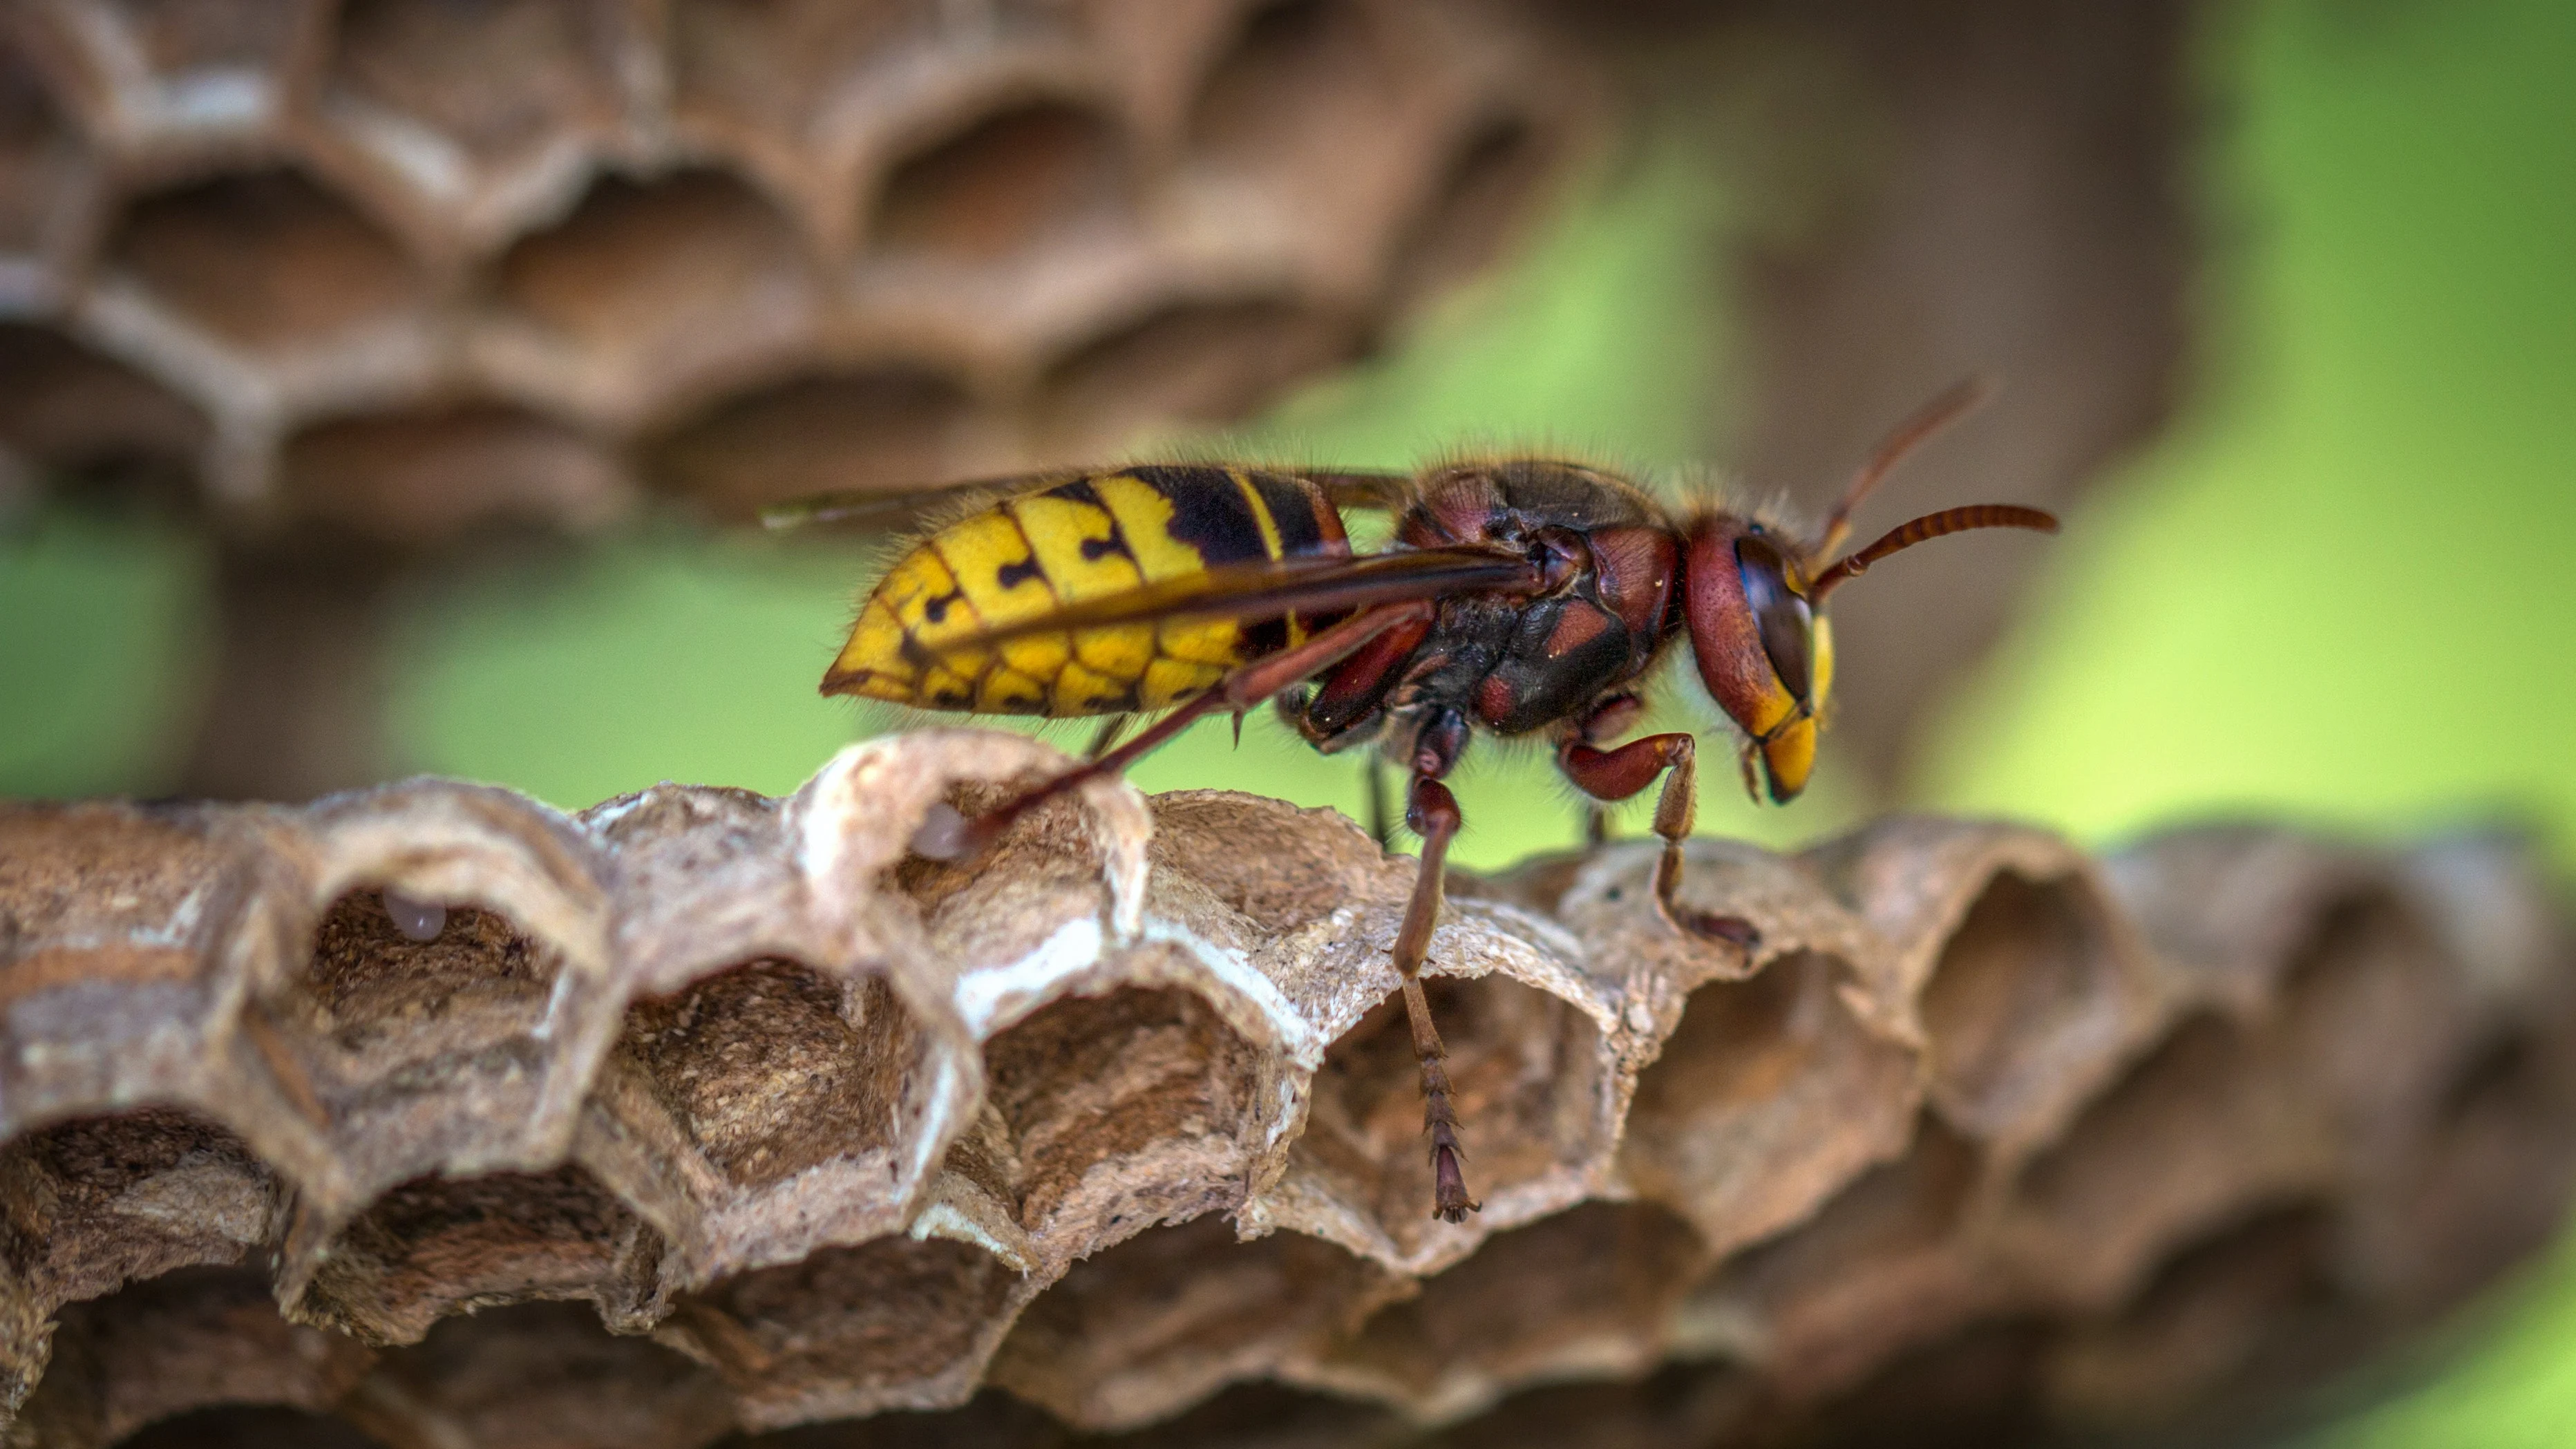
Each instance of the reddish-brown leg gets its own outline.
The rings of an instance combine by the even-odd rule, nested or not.
[[[1436,606],[1430,601],[1410,601],[1371,608],[1317,634],[1297,647],[1247,663],[1227,675],[1216,687],[1187,701],[1127,742],[950,831],[915,836],[915,853],[942,859],[969,859],[991,846],[1022,815],[1039,804],[1062,795],[1092,779],[1116,774],[1202,717],[1219,710],[1246,711],[1299,682],[1338,663],[1386,631],[1428,617]]]
[[[1745,919],[1700,911],[1682,905],[1676,897],[1683,864],[1683,844],[1694,827],[1696,796],[1695,738],[1686,732],[1648,736],[1606,751],[1572,737],[1559,747],[1560,766],[1572,784],[1595,799],[1617,801],[1638,793],[1660,773],[1664,778],[1652,828],[1663,844],[1654,879],[1654,895],[1659,914],[1677,929],[1750,949],[1760,941],[1757,929]]]
[[[1434,1177],[1434,1216],[1456,1224],[1481,1206],[1467,1191],[1451,1085],[1445,1073],[1445,1048],[1434,1025],[1418,976],[1444,901],[1444,854],[1463,821],[1453,794],[1437,780],[1416,774],[1410,789],[1406,824],[1423,839],[1419,873],[1392,955],[1399,974],[1425,1099],[1425,1125]]]

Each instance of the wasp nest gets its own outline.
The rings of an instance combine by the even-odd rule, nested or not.
[[[658,488],[730,513],[778,494],[947,475],[1104,451],[1143,424],[1228,418],[1358,348],[1394,313],[1485,256],[1593,108],[1581,65],[1503,0],[520,0],[461,6],[442,0],[28,0],[0,17],[0,455],[16,487],[41,473],[135,473],[182,482],[235,522],[320,521],[402,544],[431,542],[495,519],[590,525]]]
[[[0,814],[1,1357],[17,1443],[217,1443],[330,1417],[385,1444],[690,1445],[783,1430],[782,1445],[978,1432],[1001,1444],[1136,1431],[1156,1442],[1321,1443],[1459,1432],[1479,1442],[1711,1443],[1801,1420],[2017,1412],[2054,1424],[2133,1424],[2310,1378],[2483,1283],[2550,1232],[2576,1155],[2576,979],[2550,899],[2511,847],[2467,839],[2382,855],[2254,827],[2172,834],[2097,865],[2050,836],[2006,826],[1900,819],[1794,858],[1697,841],[1687,893],[1760,926],[1757,954],[1677,938],[1649,909],[1652,846],[1630,842],[1456,886],[1430,970],[1484,1210],[1458,1227],[1431,1220],[1415,1075],[1387,953],[1413,871],[1337,815],[1224,792],[1142,797],[1115,782],[1039,811],[968,870],[909,856],[910,833],[942,801],[970,808],[1061,763],[1021,737],[948,730],[853,746],[790,798],[669,784],[568,817],[499,789],[423,780],[289,807],[18,805]]]

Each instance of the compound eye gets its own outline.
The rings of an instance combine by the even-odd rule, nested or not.
[[[1757,533],[1739,539],[1735,546],[1744,597],[1754,614],[1761,642],[1774,672],[1791,697],[1802,704],[1811,702],[1814,654],[1812,612],[1807,600],[1792,591],[1788,583],[1788,564],[1781,553]]]

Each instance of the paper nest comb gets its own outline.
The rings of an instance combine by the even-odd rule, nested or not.
[[[191,492],[237,532],[317,522],[399,545],[435,544],[490,521],[595,526],[657,489],[731,515],[788,493],[961,476],[1122,447],[1140,425],[1226,421],[1358,351],[1393,319],[1490,256],[1603,110],[1584,60],[1510,0],[199,0],[25,0],[0,10],[0,504],[49,475],[138,476]]]
[[[854,745],[789,798],[669,784],[570,817],[494,788],[421,780],[294,807],[23,803],[0,813],[1,1360],[19,1444],[224,1443],[223,1424],[335,1420],[388,1445],[699,1445],[744,1432],[789,1443],[1062,1442],[1075,1430],[1166,1443],[1706,1443],[1923,1390],[2019,1403],[2049,1423],[2125,1423],[2314,1376],[2482,1284],[2552,1230],[2576,1155],[2576,981],[2556,908],[2515,848],[2469,838],[2383,855],[2254,827],[2171,834],[2097,864],[2044,833],[1901,818],[1797,857],[1695,841],[1689,894],[1760,925],[1759,957],[1678,939],[1646,907],[1651,846],[1631,841],[1456,886],[1431,967],[1484,1211],[1457,1228],[1430,1220],[1417,1091],[1386,954],[1412,869],[1337,815],[1219,791],[1144,798],[1118,783],[1037,813],[972,870],[909,858],[903,844],[936,801],[973,805],[1062,761],[1020,736],[937,730]]]

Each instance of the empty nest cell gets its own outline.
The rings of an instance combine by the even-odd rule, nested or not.
[[[1239,419],[1293,381],[1352,354],[1358,342],[1349,323],[1284,297],[1184,302],[1153,311],[1083,345],[1056,362],[1041,380],[1037,425],[1041,437],[1128,438],[1152,424],[1221,424]]]
[[[995,262],[1084,231],[1116,216],[1129,204],[1133,178],[1128,143],[1113,117],[1089,106],[1060,98],[1028,101],[979,117],[961,130],[916,152],[893,167],[876,199],[869,233],[876,248],[891,256],[933,256],[959,262]]]
[[[1557,1379],[1629,1377],[1642,1373],[1663,1357],[1667,1322],[1710,1256],[1690,1224],[1654,1204],[1593,1202],[1491,1237],[1467,1260],[1423,1282],[1419,1292],[1378,1310],[1361,1329],[1334,1346],[1315,1372],[1326,1385],[1388,1398],[1419,1414],[1447,1419],[1486,1406],[1515,1384]]]
[[[670,13],[670,51],[675,63],[676,108],[683,118],[757,150],[790,157],[808,147],[808,132],[880,54],[904,40],[931,33],[942,11],[940,0],[875,0],[863,5],[841,0],[676,0]]]
[[[729,395],[645,447],[647,474],[659,488],[694,499],[722,518],[747,518],[763,505],[785,499],[845,488],[925,486],[948,478],[975,408],[959,383],[926,368],[897,364],[804,374]]]
[[[1046,1408],[1068,1424],[1095,1431],[1130,1428],[1174,1415],[1229,1383],[1267,1376],[1292,1357],[1317,1353],[1335,1337],[1354,1329],[1371,1306],[1404,1290],[1400,1280],[1321,1240],[1287,1230],[1241,1243],[1224,1215],[1211,1213],[1184,1224],[1156,1227],[1076,1263],[1022,1314],[996,1356],[986,1379]]]
[[[2097,1309],[2126,1295],[2160,1252],[2245,1204],[2326,1191],[2340,1173],[2340,1145],[2278,1052],[2226,1017],[2202,1012],[2186,1018],[2085,1110],[2059,1143],[2034,1159],[2018,1178],[2016,1210],[2030,1214],[2016,1240],[2029,1257],[2030,1286],[2074,1309]]]
[[[1376,29],[1377,21],[1355,0],[1276,0],[1250,9],[1232,46],[1208,72],[1190,122],[1193,145],[1224,163],[1257,165],[1299,155],[1329,152],[1331,143],[1386,113],[1401,78]]]
[[[675,994],[638,1001],[627,1013],[624,1042],[653,1082],[657,1094],[709,1162],[740,1187],[763,1189],[836,1157],[891,1156],[900,1143],[906,1080],[919,1064],[924,1045],[921,1031],[881,979],[837,980],[790,960],[766,958],[719,973]]]
[[[512,0],[461,6],[437,0],[355,0],[338,13],[326,86],[333,101],[362,109],[361,135],[376,126],[396,131],[383,148],[389,161],[425,144],[440,149],[448,166],[413,165],[415,183],[449,180],[457,169],[505,167],[528,153],[605,129],[623,109],[614,70],[622,21],[614,6],[596,1]],[[423,190],[453,191],[433,184]]]
[[[305,516],[329,521],[368,536],[409,543],[451,541],[478,529],[506,525],[592,527],[620,513],[629,499],[621,468],[583,433],[513,405],[486,401],[454,403],[425,410],[334,419],[302,430],[287,442],[282,459],[281,489]]]
[[[393,1187],[320,1250],[294,1254],[287,1270],[293,1313],[375,1344],[416,1342],[444,1316],[528,1300],[588,1299],[606,1319],[639,1327],[652,1318],[662,1242],[587,1172],[568,1166],[541,1173],[497,1173],[461,1178],[421,1178]]]
[[[2436,1104],[2441,1098],[2439,1079],[2457,1068],[2466,1026],[2466,982],[2442,955],[2415,914],[2386,893],[2366,890],[2328,902],[2318,912],[2305,938],[2291,954],[2280,979],[2280,1029],[2295,1067],[2356,1131],[2406,1131],[2403,1103]]]
[[[470,905],[420,902],[363,887],[340,896],[320,917],[304,969],[250,1009],[249,1032],[290,1096],[318,1127],[326,1127],[353,1176],[362,1183],[400,1180],[434,1168],[472,1169],[478,1154],[492,1151],[494,1127],[522,1124],[536,1105],[556,1045],[549,1026],[551,1004],[565,967],[559,949],[521,931],[497,911]]]
[[[374,1373],[341,1409],[344,1416],[386,1445],[506,1445],[537,1449],[695,1449],[721,1437],[733,1425],[731,1407],[719,1377],[674,1350],[645,1338],[610,1334],[580,1305],[532,1302],[442,1321],[419,1344],[383,1354]]]
[[[427,308],[426,283],[405,253],[383,229],[296,169],[277,169],[217,176],[148,194],[132,203],[119,219],[107,245],[106,262],[174,314],[226,343],[255,354],[282,354],[331,346],[363,328]]]
[[[1682,1311],[1684,1332],[1698,1352],[1725,1354],[1758,1363],[1787,1400],[1806,1401],[1855,1384],[1907,1349],[1982,1316],[1988,1304],[2002,1301],[2003,1287],[1975,1261],[1963,1239],[1969,1207],[1984,1169],[1982,1153],[1934,1114],[1921,1114],[1912,1146],[1902,1158],[1870,1170],[1833,1197],[1798,1228],[1735,1254],[1692,1294]]]
[[[2009,1152],[2055,1129],[2090,1080],[2085,1066],[2107,1059],[2130,1029],[2134,1004],[2098,903],[2075,877],[2037,880],[2007,870],[1993,876],[1946,942],[1917,1003],[1928,1043],[1932,1101],[1960,1128]]]
[[[744,1421],[756,1425],[779,1425],[902,1408],[942,1407],[963,1400],[1012,1315],[1021,1287],[1020,1274],[980,1247],[943,1238],[892,1237],[853,1247],[825,1248],[798,1263],[744,1273],[680,1298],[656,1337],[713,1366],[734,1394]]]
[[[0,1260],[20,1291],[45,1308],[109,1293],[122,1284],[193,1265],[233,1263],[270,1238],[277,1191],[275,1177],[233,1133],[197,1115],[165,1106],[64,1121],[17,1137],[0,1154]]]
[[[1704,984],[1689,996],[1679,1026],[1638,1080],[1622,1149],[1622,1169],[1640,1193],[1690,1218],[1718,1251],[1728,1250],[1795,1222],[1867,1166],[1902,1151],[1911,1133],[1916,1053],[1871,1031],[1847,1008],[1837,989],[1848,977],[1842,962],[1819,953],[1801,952],[1770,961],[1751,979]]]
[[[29,324],[0,324],[0,444],[57,483],[171,500],[183,498],[210,430],[202,410],[124,363],[67,338],[51,328]]]
[[[2290,1203],[2254,1212],[2178,1249],[2117,1317],[2074,1331],[2051,1357],[2046,1388],[2053,1419],[2070,1424],[2132,1431],[2165,1423],[2191,1407],[2205,1408],[2214,1393],[2259,1377],[2271,1388],[2308,1381],[2350,1352],[2352,1320],[2334,1312],[2343,1305],[2336,1283],[2335,1227],[2328,1213],[2313,1203]]]
[[[21,47],[0,38],[0,311],[10,311],[42,301],[61,281],[55,270],[84,238],[80,232],[89,220],[87,201],[94,186],[87,146]]]
[[[1004,1207],[1011,1219],[1067,1256],[1124,1238],[1153,1224],[1240,1205],[1248,1191],[1248,1147],[1259,1061],[1256,1052],[1200,996],[1186,990],[1124,987],[1099,996],[1074,996],[1043,1007],[986,1043],[987,1099],[981,1120],[951,1152],[948,1164]]]
[[[321,17],[315,0],[208,0],[177,5],[146,0],[104,0],[75,19],[69,14],[53,21],[65,47],[77,55],[104,130],[131,147],[170,143],[185,147],[236,140],[277,121],[287,104],[291,70],[300,62]]]
[[[1454,150],[1442,180],[1397,247],[1388,270],[1388,294],[1398,310],[1417,304],[1495,261],[1518,232],[1517,222],[1528,214],[1527,201],[1548,170],[1537,128],[1523,116],[1496,115],[1470,130]]]
[[[494,366],[532,368],[527,384],[611,422],[640,422],[646,413],[708,390],[807,339],[815,325],[821,287],[811,257],[789,221],[768,199],[725,171],[689,170],[644,180],[611,174],[598,179],[562,223],[517,242],[499,261],[491,285],[505,316],[527,327],[536,356],[498,360]]]
[[[317,1413],[338,1404],[375,1361],[374,1351],[341,1334],[289,1323],[279,1315],[265,1270],[254,1267],[202,1267],[177,1270],[63,1311],[44,1383],[26,1407],[24,1423],[48,1446],[104,1446],[123,1442],[146,1425],[223,1406],[272,1406]]]
[[[1600,1147],[1603,1082],[1600,1032],[1589,1017],[1553,995],[1498,975],[1471,979],[1425,977],[1424,992],[1449,1054],[1447,1064],[1472,1188],[1493,1212],[1515,1193],[1580,1170]],[[1373,1225],[1409,1261],[1431,1243],[1432,1178],[1424,1132],[1420,1076],[1401,997],[1390,994],[1330,1047],[1314,1079],[1307,1128],[1292,1146],[1290,1170]]]

